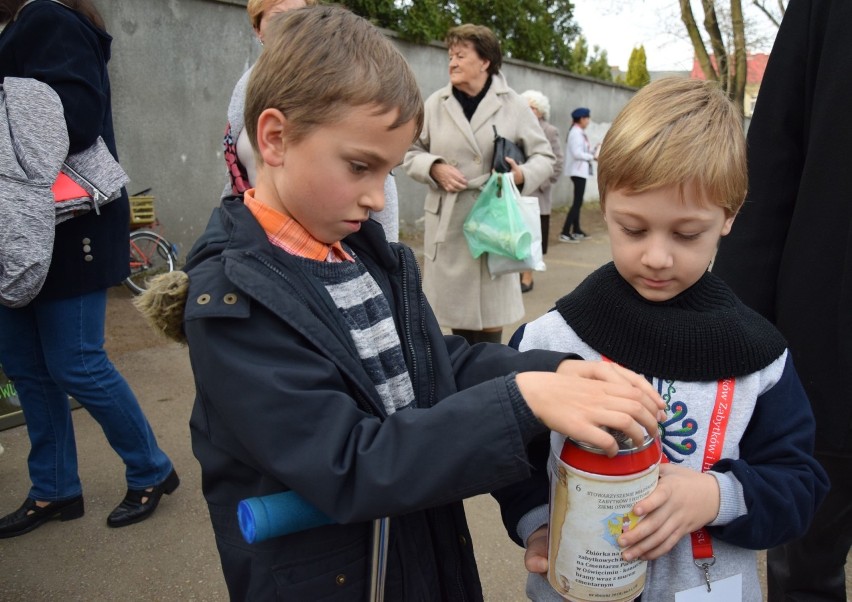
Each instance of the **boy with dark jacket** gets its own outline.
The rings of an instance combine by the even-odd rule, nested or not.
[[[202,467],[204,489],[229,591],[232,599],[359,600],[367,597],[372,519],[391,516],[385,594],[387,600],[482,600],[482,594],[461,500],[524,478],[529,474],[526,444],[549,427],[615,451],[615,441],[600,426],[620,428],[637,440],[653,427],[662,402],[648,384],[628,370],[596,363],[564,361],[570,355],[550,352],[523,354],[493,343],[469,347],[461,337],[444,337],[423,295],[416,260],[408,247],[386,243],[381,227],[368,219],[369,211],[382,209],[384,179],[416,138],[422,122],[422,103],[414,75],[392,43],[368,22],[339,7],[312,7],[288,12],[273,21],[247,91],[246,122],[259,167],[256,188],[223,201],[185,266],[189,279],[183,323],[198,391],[190,425],[194,452]],[[293,489],[338,523],[250,545],[241,538],[235,509],[241,499]]]

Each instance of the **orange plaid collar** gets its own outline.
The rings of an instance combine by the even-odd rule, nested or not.
[[[317,240],[300,224],[292,218],[268,206],[254,198],[255,188],[245,191],[243,199],[244,203],[264,230],[270,242],[289,253],[298,256],[318,261],[339,262],[354,260],[343,248],[340,242],[329,245]]]

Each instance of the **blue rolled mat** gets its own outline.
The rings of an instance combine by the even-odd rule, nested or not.
[[[240,529],[245,540],[249,543],[257,543],[272,538],[334,523],[334,521],[328,517],[294,491],[288,491],[260,497],[248,498],[239,502],[237,512]]]

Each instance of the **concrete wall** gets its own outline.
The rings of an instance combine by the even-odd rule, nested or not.
[[[183,255],[201,233],[226,181],[221,144],[232,87],[240,76],[256,59],[261,48],[254,38],[245,11],[245,0],[99,0],[98,5],[114,38],[111,71],[114,117],[120,160],[131,179],[130,194],[151,186],[164,234],[179,245]],[[518,61],[507,60],[503,68],[510,85],[519,92],[532,87],[548,95],[552,106],[551,122],[557,126],[564,139],[570,124],[570,112],[579,105],[591,108],[593,122],[588,131],[591,143],[597,143],[616,114],[632,95],[633,90]],[[424,98],[447,82],[446,51],[441,44],[415,45],[396,40],[417,75]],[[400,168],[396,173],[400,197],[401,228],[416,228],[422,214],[424,186],[411,181]],[[554,194],[555,205],[563,205],[571,195],[571,180],[563,177]],[[597,198],[596,184],[590,179],[586,198]]]

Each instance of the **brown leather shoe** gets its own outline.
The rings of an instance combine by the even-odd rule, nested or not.
[[[180,480],[174,469],[161,483],[143,490],[128,489],[125,497],[119,505],[108,516],[107,523],[108,527],[117,528],[127,526],[144,520],[151,516],[156,509],[163,494],[170,494],[180,485]]]
[[[33,499],[27,498],[19,509],[5,516],[0,519],[0,538],[10,538],[25,534],[35,529],[50,520],[58,518],[62,521],[77,519],[84,515],[84,504],[82,495],[66,500],[49,502],[47,506],[39,507]]]

